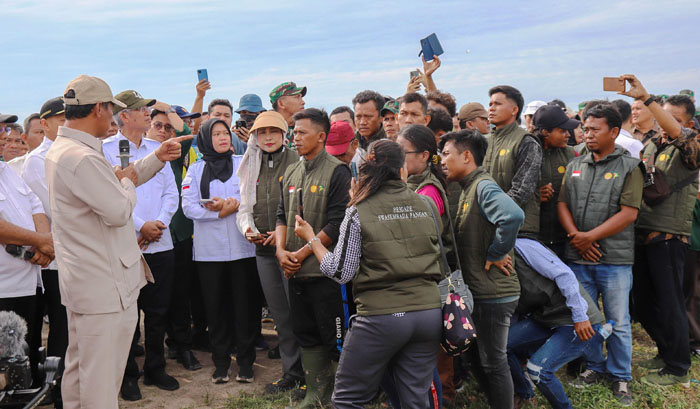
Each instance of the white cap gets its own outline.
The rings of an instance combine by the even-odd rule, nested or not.
[[[537,101],[532,101],[527,104],[523,112],[523,115],[534,115],[537,110],[541,107],[547,104],[545,101],[535,100]]]

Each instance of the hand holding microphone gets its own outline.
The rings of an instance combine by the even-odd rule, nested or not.
[[[120,182],[124,177],[128,178],[132,181],[135,186],[138,185],[138,177],[133,166],[130,167],[129,160],[132,156],[130,154],[130,146],[128,140],[119,140],[119,155],[117,155],[121,162],[121,166],[115,170],[115,175]]]

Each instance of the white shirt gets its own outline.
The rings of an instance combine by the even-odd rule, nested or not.
[[[152,179],[136,188],[137,202],[133,212],[133,221],[138,238],[141,234],[140,231],[145,222],[158,220],[168,227],[172,218],[178,207],[178,192],[171,166],[164,166]],[[108,162],[115,166],[120,165],[120,160],[117,156],[119,152],[119,141],[127,139],[120,132],[115,135],[103,141],[103,152]],[[138,148],[133,142],[129,142],[131,155],[130,162],[144,158],[157,149],[161,144],[154,140],[143,138]],[[143,253],[150,254],[166,251],[174,249],[169,228],[165,228],[159,242],[151,242]]]
[[[46,154],[53,143],[54,142],[45,136],[42,143],[36,148],[25,156],[24,164],[20,174],[25,183],[28,185],[41,202],[47,216],[51,219],[50,207],[46,182],[44,164]],[[57,261],[54,259],[46,269],[53,270],[58,270]]]
[[[187,174],[182,183],[182,207],[185,216],[193,220],[194,224],[193,257],[194,261],[231,261],[255,256],[255,245],[247,241],[237,228],[237,211],[221,220],[218,216],[218,212],[210,211],[201,205],[200,181],[206,162],[202,160],[190,165]],[[233,155],[233,173],[230,179],[224,183],[217,179],[210,182],[210,197],[218,197],[223,199],[231,197],[241,201],[239,178],[236,174],[242,160],[242,155]]]
[[[23,165],[28,154],[27,154],[20,156],[13,159],[8,162],[7,163],[12,170],[17,174],[20,176]]]
[[[640,158],[640,152],[643,150],[644,146],[642,142],[636,139],[627,131],[621,128],[619,134],[615,140],[615,144],[619,145],[628,150],[631,156],[635,158]]]
[[[39,199],[15,172],[4,162],[0,162],[0,218],[26,230],[36,231],[32,215],[43,214],[44,210]],[[28,261],[15,257],[6,252],[4,245],[0,245],[0,298],[20,297],[35,295],[37,286],[41,286],[40,273],[40,266],[32,264]]]

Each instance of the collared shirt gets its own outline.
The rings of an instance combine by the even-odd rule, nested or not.
[[[642,142],[645,147],[648,144],[652,138],[661,135],[661,129],[655,119],[654,124],[652,128],[648,132],[644,133],[635,126],[632,129],[631,133],[632,137]]]
[[[182,206],[185,216],[193,220],[194,224],[193,257],[194,261],[232,261],[255,256],[255,245],[247,241],[237,228],[237,211],[221,220],[217,212],[209,210],[201,204],[200,182],[206,161],[199,161],[189,166],[186,177],[182,180]],[[242,156],[233,155],[233,172],[231,178],[225,182],[215,179],[210,182],[210,197],[233,198],[241,202],[239,179],[236,172],[242,160]]]
[[[28,154],[27,154],[20,156],[13,159],[6,163],[10,166],[10,167],[16,174],[20,175],[24,163],[26,159]]]
[[[5,162],[0,162],[0,218],[26,230],[36,231],[32,215],[43,214],[44,210],[38,198],[14,171]],[[5,247],[3,244],[0,249],[0,298],[21,297],[35,295],[37,286],[41,285],[40,276],[40,266],[32,264],[28,261],[15,257],[5,251]]]
[[[137,200],[135,186],[127,177],[117,181],[113,168],[103,155],[101,141],[87,133],[63,126],[58,129],[58,135],[45,158],[46,180],[49,193],[56,258],[59,266],[59,282],[62,303],[71,311],[81,314],[94,314],[120,312],[127,309],[137,301],[141,288],[146,285],[146,279],[152,280],[152,276],[138,246],[132,216]],[[154,176],[165,164],[158,159],[155,154],[151,154],[133,164],[140,183],[144,183]]]
[[[51,217],[48,193],[46,183],[44,163],[46,154],[53,143],[54,142],[45,136],[41,144],[27,155],[21,171],[21,176],[25,183],[27,184],[40,200],[45,211],[50,221]],[[52,270],[57,270],[57,263],[55,259],[49,265],[47,269]]]
[[[140,230],[146,222],[160,220],[165,226],[169,226],[173,215],[178,210],[178,192],[171,166],[164,166],[152,179],[136,188],[137,202],[133,212],[133,219],[137,237],[141,235]],[[103,141],[102,147],[106,159],[114,166],[120,165],[120,160],[117,156],[119,152],[119,141],[127,139],[119,131],[117,134]],[[142,159],[146,157],[160,146],[159,142],[143,137],[141,143],[138,147],[133,142],[129,141],[131,161]],[[156,242],[151,242],[143,253],[150,254],[174,249],[169,227],[164,230],[160,240]]]
[[[620,146],[624,148],[629,152],[632,157],[636,158],[640,158],[640,153],[643,149],[644,145],[625,129],[620,129],[619,134],[615,140],[615,144]]]

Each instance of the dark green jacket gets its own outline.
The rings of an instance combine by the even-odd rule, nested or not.
[[[387,182],[377,193],[356,205],[361,226],[362,248],[362,256],[357,274],[353,280],[353,292],[359,315],[375,315],[422,310],[440,307],[441,303],[437,284],[443,276],[440,261],[441,257],[436,229],[429,206],[433,206],[433,211],[437,216],[437,209],[432,200],[425,200],[407,188],[405,184],[399,181]]]
[[[457,247],[465,281],[469,285],[475,300],[482,300],[516,296],[520,293],[520,288],[516,271],[507,277],[498,267],[492,266],[489,271],[484,271],[487,259],[488,250],[495,237],[496,226],[488,221],[481,212],[478,201],[477,188],[480,181],[494,179],[481,167],[471,173],[460,182],[463,189],[460,200],[456,217],[455,233],[457,242]],[[512,258],[514,252],[511,248],[509,254]]]
[[[178,208],[171,220],[169,227],[170,233],[174,244],[193,238],[193,221],[184,216],[182,208],[181,188],[182,180],[190,164],[188,160],[190,149],[192,144],[192,140],[181,142],[181,157],[170,162],[176,184],[178,191]],[[184,135],[189,135],[191,131],[187,124],[184,124],[184,129],[180,132],[176,132],[176,137]]]
[[[655,158],[655,166],[663,172],[669,187],[695,174],[695,180],[680,190],[671,194],[663,202],[652,207],[643,202],[638,219],[637,228],[652,231],[690,236],[692,231],[692,214],[698,192],[698,169],[690,170],[682,163],[679,150],[674,145],[666,144]],[[654,142],[647,144],[642,154],[643,160],[648,161],[649,157],[657,153],[657,146]]]
[[[615,148],[614,152],[599,161],[595,162],[591,153],[576,158],[567,166],[565,187],[566,191],[566,203],[573,217],[574,223],[579,231],[589,231],[595,228],[620,211],[620,199],[626,179],[631,172],[639,168],[640,160],[625,154],[624,148]],[[622,232],[599,241],[600,246],[599,250],[602,254],[599,263],[604,264],[634,264],[634,223],[630,223]],[[566,258],[570,261],[587,263],[569,244],[566,249]]]
[[[553,198],[547,202],[540,202],[540,229],[539,236],[541,241],[546,244],[566,243],[567,236],[559,221],[557,211],[557,200],[567,165],[575,156],[574,147],[568,146],[564,148],[549,148],[543,150],[543,161],[540,182],[540,187],[551,183],[554,190]]]
[[[366,150],[370,143],[380,139],[386,139],[387,137],[383,126],[380,126],[379,130],[366,141],[360,134],[358,130],[355,134],[356,139],[357,138],[360,143],[361,148]]]
[[[515,122],[494,131],[490,138],[483,164],[483,166],[491,175],[504,192],[508,192],[512,186],[512,180],[516,173],[517,156],[521,143],[526,135],[531,135]],[[525,221],[521,229],[521,233],[530,233],[537,234],[540,226],[540,214],[539,191],[537,189],[532,199],[523,207],[525,214]]]
[[[324,148],[312,161],[302,160],[289,166],[285,172],[283,178],[282,193],[287,224],[286,250],[292,252],[298,250],[307,243],[294,233],[295,217],[299,212],[301,201],[302,209],[302,216],[313,228],[314,232],[318,233],[327,223],[327,209],[329,188],[332,175],[337,166],[348,166],[327,153]],[[295,274],[295,278],[301,278],[324,277],[320,270],[319,261],[312,255],[304,260],[300,270]],[[333,250],[334,244],[328,249]]]
[[[279,204],[280,196],[280,182],[286,169],[291,165],[299,161],[299,157],[297,153],[283,147],[280,152],[270,153],[262,152],[262,158],[256,191],[256,203],[253,209],[253,215],[255,226],[260,232],[265,233],[275,230],[276,222],[276,212]],[[266,246],[256,245],[256,255],[275,255],[275,246],[271,245]]]
[[[521,289],[520,296],[516,312],[521,315],[528,315],[536,322],[548,328],[574,324],[571,311],[567,306],[565,297],[554,281],[541,275],[529,266],[516,250],[515,257]],[[603,316],[585,289],[579,283],[579,292],[588,304],[587,314],[591,325],[603,323]]]

